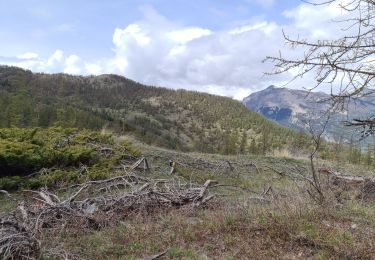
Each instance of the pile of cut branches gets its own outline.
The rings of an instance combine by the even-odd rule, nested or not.
[[[144,212],[150,213],[157,209],[174,208],[186,205],[201,206],[205,204],[215,196],[207,191],[214,181],[208,180],[202,185],[193,184],[180,179],[166,179],[152,180],[134,175],[126,175],[98,181],[92,181],[72,186],[59,191],[65,196],[60,196],[45,189],[34,191],[25,191],[25,200],[20,203],[16,211],[12,213],[12,222],[7,221],[9,216],[0,217],[0,259],[11,259],[16,256],[22,259],[23,254],[25,259],[35,259],[40,253],[39,238],[46,232],[55,232],[65,230],[76,232],[88,229],[99,229],[105,226],[112,225],[134,213]]]

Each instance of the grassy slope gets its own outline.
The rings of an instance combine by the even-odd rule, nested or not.
[[[365,258],[371,256],[374,245],[374,231],[375,210],[373,206],[351,201],[347,201],[344,205],[335,207],[329,204],[322,208],[313,205],[306,196],[303,183],[299,189],[293,181],[281,177],[266,166],[272,165],[276,170],[302,172],[307,170],[306,162],[282,158],[231,156],[209,156],[202,154],[182,154],[151,147],[144,147],[143,151],[151,160],[151,165],[167,169],[165,160],[170,157],[180,163],[175,174],[199,182],[213,178],[224,184],[240,186],[260,194],[271,185],[279,199],[267,204],[250,198],[255,194],[236,189],[224,188],[216,190],[223,196],[207,209],[184,208],[161,212],[151,215],[143,213],[132,216],[118,226],[100,231],[87,233],[77,239],[64,237],[59,238],[74,252],[87,258],[137,259],[167,250],[167,259],[238,259],[255,258],[259,259],[282,258],[286,259],[327,258]],[[214,163],[230,160],[236,168],[236,172],[214,172],[210,170],[201,170],[189,165],[202,158]],[[147,174],[157,178],[166,177],[158,170]],[[256,164],[258,169],[244,167],[248,163]],[[369,174],[364,169],[363,174]]]
[[[375,231],[375,209],[373,205],[354,200],[345,199],[341,205],[330,199],[324,207],[315,206],[309,199],[306,193],[306,183],[299,181],[295,182],[278,174],[274,170],[299,174],[308,174],[308,163],[303,160],[255,156],[233,156],[211,155],[196,153],[182,153],[144,145],[140,145],[141,152],[147,157],[152,168],[149,173],[141,172],[137,173],[152,178],[171,178],[168,174],[168,160],[176,161],[176,171],[172,177],[177,176],[201,183],[208,179],[218,180],[221,184],[237,186],[242,188],[220,187],[213,191],[220,194],[207,209],[196,209],[186,207],[149,214],[142,212],[129,216],[117,226],[95,231],[84,230],[66,231],[48,235],[42,240],[44,249],[55,248],[86,259],[98,258],[103,259],[137,259],[167,250],[167,259],[237,259],[256,258],[260,259],[281,258],[287,259],[326,258],[369,258],[373,254]],[[254,198],[272,186],[275,198],[269,204]],[[8,211],[17,204],[0,195],[0,212]],[[356,166],[356,173],[366,175],[371,173]],[[236,170],[230,171],[224,164],[228,159]],[[350,170],[349,165],[341,165],[337,170]]]

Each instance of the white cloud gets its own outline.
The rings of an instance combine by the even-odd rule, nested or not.
[[[36,59],[40,56],[36,53],[30,52],[28,52],[17,56],[18,59],[22,59],[29,60]]]
[[[81,66],[80,68],[81,59],[76,55],[70,55],[70,56],[66,58],[65,63],[64,73],[73,74],[80,74],[81,72]]]
[[[48,58],[47,63],[48,66],[53,66],[57,63],[61,62],[63,58],[63,51],[61,50],[57,50]]]
[[[291,80],[292,74],[288,74],[270,77],[264,76],[264,72],[271,71],[273,64],[262,62],[265,56],[278,55],[278,51],[285,46],[281,31],[283,27],[287,33],[293,36],[299,35],[312,38],[336,36],[342,24],[332,23],[332,19],[339,18],[342,12],[333,6],[323,7],[316,7],[306,4],[302,4],[297,7],[283,13],[290,21],[288,25],[284,26],[272,21],[243,22],[240,26],[220,31],[213,31],[206,28],[186,26],[181,25],[167,19],[148,6],[142,8],[145,17],[141,20],[133,22],[124,28],[115,28],[112,39],[113,45],[113,55],[109,57],[102,57],[97,60],[88,61],[76,55],[69,55],[65,56],[63,50],[57,50],[46,59],[41,58],[37,53],[30,52],[22,54],[14,58],[0,58],[0,62],[38,71],[55,72],[63,71],[70,74],[86,74],[117,73],[143,83],[174,88],[183,88],[207,92],[220,95],[230,96],[236,99],[241,99],[253,91],[258,90],[272,84],[279,85]],[[289,85],[296,88],[311,87],[313,82],[313,75],[308,76]],[[283,52],[292,57],[301,54],[284,48]],[[271,6],[275,1],[258,1]]]
[[[113,42],[117,47],[121,47],[125,41],[134,41],[140,46],[145,46],[149,44],[151,40],[152,39],[147,36],[147,33],[143,32],[139,25],[137,24],[132,24],[123,29],[116,28],[113,37]]]
[[[191,41],[195,39],[202,38],[200,37],[211,35],[212,33],[210,30],[196,27],[191,27],[193,28],[186,28],[169,32],[167,34],[171,39],[173,41],[180,44],[184,44]]]
[[[252,31],[260,30],[267,34],[274,32],[278,27],[276,23],[272,22],[271,23],[267,22],[264,21],[264,22],[252,24],[245,25],[238,28],[233,29],[229,31],[229,34],[239,34],[247,32]]]
[[[102,67],[98,64],[92,63],[86,63],[85,66],[86,71],[90,74],[93,75],[98,75],[102,73],[103,71]]]
[[[337,20],[343,20],[347,18],[348,12],[344,11],[339,5],[343,2],[339,1],[332,4],[326,5],[322,5],[314,6],[310,4],[302,4],[295,8],[284,12],[284,16],[288,18],[293,19],[293,23],[292,30],[298,30],[298,32],[311,37],[315,39],[325,39],[336,38],[342,34],[346,34],[349,32],[339,29],[345,27],[345,23],[343,22],[338,23]]]
[[[246,24],[240,27],[224,31],[212,31],[206,28],[178,26],[152,11],[151,15],[146,14],[144,19],[130,25],[123,29],[116,28],[113,38],[115,57],[106,61],[110,66],[112,72],[118,72],[138,81],[148,84],[165,86],[175,88],[184,88],[210,92],[214,94],[227,95],[240,99],[260,86],[264,87],[275,82],[274,79],[263,79],[263,73],[271,68],[271,64],[261,64],[266,54],[277,53],[278,48],[282,45],[281,29],[276,23],[264,21]],[[139,38],[147,38],[147,41],[139,40]]]

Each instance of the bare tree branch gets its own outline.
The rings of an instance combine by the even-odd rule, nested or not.
[[[292,38],[283,31],[283,35],[287,45],[293,49],[299,48],[305,52],[302,56],[294,59],[285,57],[280,53],[278,57],[267,57],[266,60],[274,63],[274,70],[267,74],[280,74],[288,72],[292,70],[298,72],[294,75],[293,80],[304,76],[308,74],[315,73],[315,85],[311,87],[311,91],[319,86],[331,87],[331,96],[332,106],[344,110],[348,107],[348,103],[354,99],[373,94],[375,89],[375,0],[352,0],[348,1],[334,0],[328,0],[326,1],[315,2],[303,1],[306,3],[316,6],[322,6],[335,5],[341,9],[346,14],[343,19],[335,22],[342,23],[342,31],[347,32],[348,35],[332,40],[324,40],[310,41],[306,39]],[[346,122],[346,126],[364,126],[368,130],[373,128],[374,124],[373,120],[367,120],[359,119],[352,122]]]

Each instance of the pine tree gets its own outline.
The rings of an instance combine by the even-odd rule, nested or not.
[[[240,144],[239,149],[239,151],[241,154],[245,154],[246,153],[247,139],[247,134],[246,130],[243,130]]]

